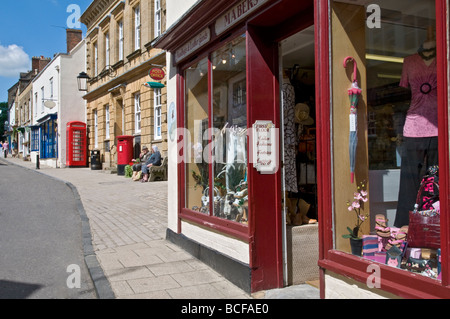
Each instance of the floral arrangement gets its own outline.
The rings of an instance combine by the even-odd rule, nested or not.
[[[346,227],[349,233],[342,235],[343,238],[347,238],[360,239],[359,234],[360,229],[365,220],[367,220],[370,214],[361,214],[361,207],[364,203],[368,201],[368,194],[365,188],[365,180],[357,187],[357,192],[354,193],[354,200],[351,202],[347,200],[348,211],[356,213],[356,224],[354,228]]]

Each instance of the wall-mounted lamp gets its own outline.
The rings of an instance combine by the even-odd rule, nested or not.
[[[83,91],[87,92],[88,91],[87,87],[87,83],[89,79],[90,81],[90,77],[83,71],[77,77],[78,85],[78,89],[79,91]]]

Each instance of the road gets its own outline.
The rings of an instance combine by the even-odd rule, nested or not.
[[[34,171],[6,163],[0,159],[0,299],[93,299],[97,298],[92,281],[84,261],[80,213],[77,208],[77,201],[72,191],[66,184]]]

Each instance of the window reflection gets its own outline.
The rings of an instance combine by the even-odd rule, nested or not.
[[[208,62],[206,58],[185,70],[185,111],[185,122],[186,128],[189,133],[190,140],[184,142],[191,148],[187,151],[190,155],[186,162],[186,207],[205,214],[209,214],[209,198],[208,194],[209,188],[209,167],[208,162],[203,159],[203,151],[208,143],[208,137],[207,135],[208,125]]]
[[[214,199],[214,216],[247,224],[248,216],[247,173],[247,113],[246,56],[245,36],[240,36],[212,54],[213,70],[213,125],[215,136],[214,161],[214,184],[215,188]]]

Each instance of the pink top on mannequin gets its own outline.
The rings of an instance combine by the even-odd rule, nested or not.
[[[403,68],[400,86],[411,89],[412,94],[410,107],[407,112],[403,133],[404,137],[431,137],[438,136],[437,95],[437,70],[436,59],[433,57],[428,58],[424,55],[423,57],[417,53],[405,58]],[[426,46],[432,45],[431,36],[423,46],[426,49],[431,49]]]

